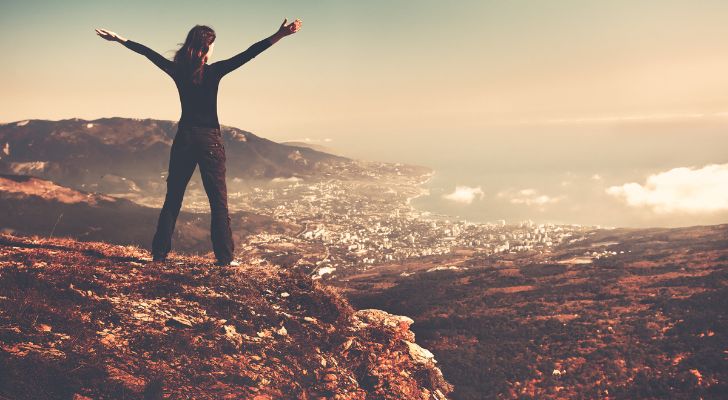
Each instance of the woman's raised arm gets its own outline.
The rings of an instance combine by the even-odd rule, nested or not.
[[[276,32],[272,35],[252,45],[244,51],[228,59],[216,62],[210,65],[210,68],[222,77],[228,73],[236,69],[252,59],[282,38],[296,32],[300,29],[302,21],[297,19],[286,26],[287,17]]]
[[[164,57],[155,51],[142,44],[124,38],[114,32],[103,29],[95,29],[96,33],[101,37],[107,40],[119,42],[129,49],[145,56],[157,66],[170,76],[174,78],[173,74],[174,68],[174,62]]]

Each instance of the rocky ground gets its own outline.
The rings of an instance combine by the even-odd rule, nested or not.
[[[296,270],[267,266],[214,267],[209,259],[175,256],[165,263],[149,261],[149,253],[135,246],[112,246],[104,243],[5,235],[0,236],[0,398],[23,399],[159,399],[163,398],[216,399],[444,399],[454,388],[444,380],[431,353],[417,345],[409,328],[413,320],[373,309],[355,311],[338,292]]]
[[[411,328],[418,336],[418,342],[433,352],[447,380],[455,384],[453,399],[728,399],[728,224],[668,229],[620,229],[596,231],[586,239],[554,248],[551,252],[509,253],[442,260],[442,266],[455,265],[457,269],[434,270],[432,265],[387,265],[334,284],[341,286],[354,306],[379,308],[410,316],[416,321]]]

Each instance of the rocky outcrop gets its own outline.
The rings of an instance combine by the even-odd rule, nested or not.
[[[388,396],[399,398],[446,399],[446,394],[452,391],[453,387],[445,380],[439,368],[435,366],[436,362],[432,353],[416,344],[414,334],[408,327],[414,322],[410,317],[393,315],[381,310],[365,309],[354,312],[352,328],[362,336],[370,338],[378,338],[375,353],[367,352],[368,347],[366,341],[357,346],[353,339],[347,347],[347,352],[356,351],[366,359],[359,362],[365,367],[366,373],[365,381],[370,393],[376,398],[384,398]],[[422,381],[427,382],[426,387],[421,386]],[[406,377],[404,379],[394,377]]]
[[[410,329],[411,319],[372,309],[355,311],[337,291],[297,271],[261,266],[214,267],[209,260],[197,257],[176,257],[164,263],[150,261],[147,252],[135,246],[113,246],[106,243],[0,235],[0,398],[39,399],[193,398],[198,399],[444,399],[453,389],[443,377],[431,353],[417,345]]]

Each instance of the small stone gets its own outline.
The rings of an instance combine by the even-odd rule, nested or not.
[[[171,326],[186,327],[190,328],[193,326],[192,322],[188,319],[184,317],[180,316],[176,316],[172,317],[166,321],[166,325]]]
[[[242,336],[237,332],[235,326],[231,325],[224,325],[223,327],[225,336],[229,341],[237,346],[241,346],[243,342]]]
[[[426,363],[430,361],[435,362],[434,355],[428,350],[423,348],[416,343],[410,342],[405,340],[404,342],[407,344],[409,353],[413,360],[418,363]]]
[[[116,343],[116,338],[114,334],[109,333],[104,335],[100,341],[104,346],[109,347],[114,347]]]

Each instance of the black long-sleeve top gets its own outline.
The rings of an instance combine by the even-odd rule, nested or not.
[[[190,76],[182,76],[177,72],[175,63],[149,48],[139,43],[129,40],[122,42],[126,47],[140,54],[144,55],[173,79],[178,89],[182,111],[178,126],[194,126],[220,128],[217,113],[217,96],[219,83],[222,77],[249,61],[272,45],[271,41],[266,38],[254,44],[244,51],[228,59],[209,64],[204,64],[203,77],[202,82],[198,85],[193,83]]]

